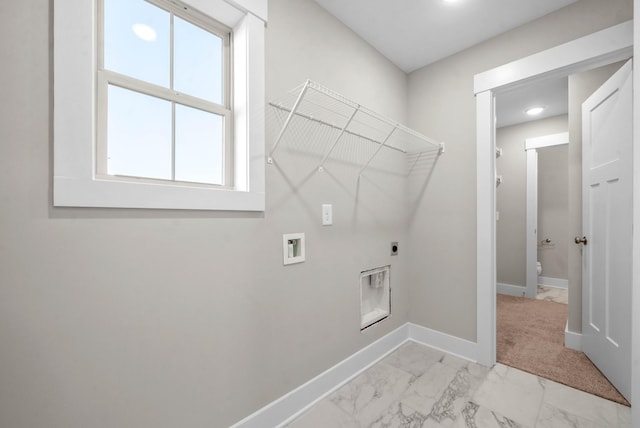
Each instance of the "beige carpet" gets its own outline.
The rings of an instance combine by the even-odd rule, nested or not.
[[[628,406],[629,404],[582,352],[575,351],[564,347],[564,331],[567,318],[567,305],[553,302],[497,294],[497,361],[504,364]]]

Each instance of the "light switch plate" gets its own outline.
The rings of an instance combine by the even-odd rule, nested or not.
[[[322,207],[322,225],[331,225],[333,224],[333,220],[332,205],[330,204],[323,204]]]

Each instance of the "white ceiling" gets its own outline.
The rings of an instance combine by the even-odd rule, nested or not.
[[[567,114],[568,108],[568,77],[551,80],[530,84],[507,92],[501,93],[496,97],[496,106],[497,126],[498,128],[560,115]],[[534,116],[529,116],[524,112],[531,107],[544,107],[545,109],[540,115]]]
[[[458,0],[453,3],[439,0],[314,0],[351,29],[404,71],[408,73],[443,58],[465,49],[573,3],[578,0]]]
[[[457,0],[453,3],[442,0],[314,0],[320,5],[360,36],[401,69],[408,73],[489,39],[504,32],[522,25],[568,5],[579,0]],[[498,127],[506,126],[567,113],[567,78],[528,86],[498,96],[497,107]],[[535,117],[527,116],[523,111],[534,104],[548,107],[544,113]]]

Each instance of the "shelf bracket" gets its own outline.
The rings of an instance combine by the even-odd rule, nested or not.
[[[289,114],[268,155],[267,163],[273,164],[273,154],[277,148],[280,143],[285,132],[303,99],[305,94],[311,83],[311,81],[307,80],[304,85],[293,106]]]
[[[328,151],[323,158],[318,168],[319,173],[324,171],[324,164],[340,140],[345,133],[348,127],[357,113],[361,109],[359,104],[354,110],[347,122],[342,128],[339,135],[336,138]]]
[[[382,142],[377,149],[360,170],[358,174],[359,177],[370,164],[380,151],[385,146],[387,142],[397,129],[398,127],[396,124],[390,132]]]

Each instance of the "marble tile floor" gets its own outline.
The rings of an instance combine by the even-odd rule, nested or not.
[[[500,428],[533,427],[548,428],[581,427],[597,428],[612,427],[631,427],[631,412],[629,408],[501,364],[490,369],[432,348],[410,341],[383,359],[306,411],[286,426],[292,428],[437,428]]]
[[[537,295],[536,298],[540,300],[555,301],[553,302],[568,304],[568,291],[567,289],[538,285]]]

